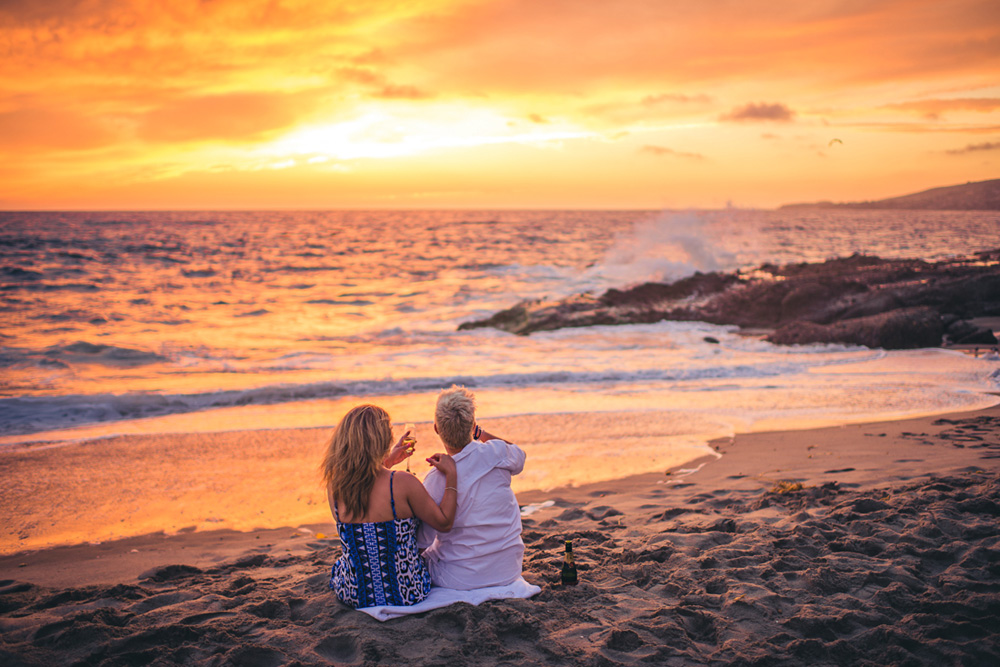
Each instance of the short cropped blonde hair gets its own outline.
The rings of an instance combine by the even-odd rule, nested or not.
[[[445,445],[453,450],[460,450],[471,441],[473,428],[475,423],[475,402],[474,395],[464,387],[453,386],[440,394],[437,401],[435,413],[435,422],[438,433]]]

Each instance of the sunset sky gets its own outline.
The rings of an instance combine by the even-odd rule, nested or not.
[[[735,0],[677,1],[515,0],[421,1],[227,0],[0,0],[0,209],[511,208],[666,208],[771,207],[792,201],[877,199],[939,186],[1000,177],[1000,3],[995,0]]]

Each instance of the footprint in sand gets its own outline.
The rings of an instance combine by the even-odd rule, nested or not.
[[[268,647],[252,646],[241,646],[229,652],[226,657],[228,664],[239,665],[250,667],[280,667],[278,666],[289,664],[288,656],[277,650]]]
[[[226,617],[230,617],[236,615],[232,612],[207,612],[203,613],[195,614],[184,618],[179,621],[180,624],[188,625],[204,623],[204,622]]]
[[[622,512],[612,507],[606,506],[597,506],[586,512],[586,516],[590,519],[596,521],[604,519],[609,517],[622,515]]]
[[[434,613],[430,616],[429,620],[432,627],[446,637],[454,640],[461,639],[464,635],[466,627],[466,620],[459,615],[451,611],[443,611]]]
[[[187,591],[175,591],[151,596],[140,601],[135,604],[129,609],[132,613],[139,614],[144,614],[154,610],[192,600],[200,596],[200,594]]]
[[[358,646],[357,640],[354,636],[348,635],[335,635],[337,636],[328,637],[315,646],[314,650],[319,655],[325,659],[338,664],[357,664]]]

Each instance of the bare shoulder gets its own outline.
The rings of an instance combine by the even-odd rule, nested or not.
[[[422,486],[422,484],[416,476],[411,473],[403,471],[396,471],[396,474],[393,480],[394,485],[399,489],[408,492]]]

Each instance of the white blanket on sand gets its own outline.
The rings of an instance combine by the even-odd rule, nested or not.
[[[427,598],[419,603],[409,606],[378,606],[357,609],[380,621],[384,621],[401,616],[420,613],[462,602],[477,605],[488,600],[515,598],[529,598],[540,592],[540,587],[528,583],[520,577],[512,583],[505,585],[469,590],[450,589],[433,586]]]

